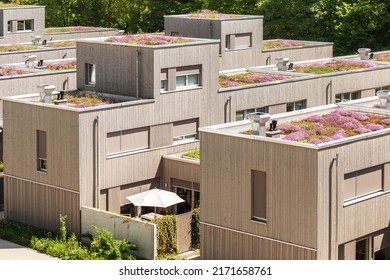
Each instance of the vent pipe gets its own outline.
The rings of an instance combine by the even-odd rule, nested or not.
[[[278,71],[287,71],[289,66],[289,58],[278,57],[274,59],[277,61],[277,67]]]
[[[380,103],[380,108],[390,110],[390,90],[379,90],[381,91],[377,91],[377,93],[376,93],[379,99]]]
[[[251,113],[247,115],[248,119],[251,121],[252,125],[252,132],[254,135],[265,136],[266,136],[266,130],[265,126],[268,120],[270,119],[271,115],[267,113],[257,112],[253,113]]]
[[[51,98],[53,91],[54,93],[55,87],[54,85],[42,84],[41,84],[36,87],[40,90],[40,98],[41,102],[46,103],[51,103]]]
[[[359,55],[361,60],[369,60],[371,56],[371,49],[367,48],[359,48],[358,51]]]
[[[28,68],[34,68],[34,63],[37,58],[37,56],[35,55],[28,55],[26,61],[25,59],[25,63],[27,67]]]
[[[31,36],[32,40],[32,43],[34,46],[39,45],[39,41],[41,40],[41,36],[37,35],[33,35]]]

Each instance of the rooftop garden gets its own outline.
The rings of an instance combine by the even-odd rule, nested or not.
[[[200,150],[198,149],[196,150],[194,150],[183,153],[182,156],[185,157],[191,158],[199,160],[200,158]]]
[[[21,6],[17,3],[15,3],[9,2],[11,3],[6,3],[0,2],[0,8],[8,8],[19,7]]]
[[[273,49],[286,48],[296,47],[300,47],[305,45],[305,43],[297,41],[289,40],[275,40],[273,41],[269,41],[263,42],[262,49],[263,50]]]
[[[314,144],[324,143],[361,134],[384,129],[390,127],[390,117],[363,113],[339,108],[329,113],[321,115],[312,115],[302,120],[285,123],[277,126],[277,129],[282,130],[282,139],[291,141]]]
[[[44,66],[48,69],[54,71],[67,70],[71,70],[76,69],[76,60],[67,60],[65,61],[46,62],[45,61]]]
[[[81,94],[65,94],[63,98],[67,100],[67,102],[65,106],[76,108],[84,108],[93,107],[111,104],[115,103],[114,101],[97,95],[88,94],[84,93],[79,93]],[[53,99],[54,103],[55,99]]]
[[[219,78],[219,87],[222,88],[227,88],[241,86],[246,86],[246,85],[262,83],[277,81],[290,79],[293,76],[290,76],[275,74],[260,73],[248,72],[249,73],[244,73],[229,75],[220,75]]]
[[[189,17],[193,18],[212,19],[222,19],[235,18],[239,16],[237,15],[225,14],[217,12],[218,11],[203,10],[202,11],[196,12],[189,14]]]
[[[125,43],[128,44],[150,45],[157,45],[176,44],[185,43],[190,41],[191,40],[180,38],[182,37],[164,36],[154,36],[146,34],[141,34],[143,35],[135,35],[115,36],[111,37],[105,40],[105,42]]]
[[[55,48],[67,47],[71,47],[76,46],[76,41],[60,41],[58,42],[46,42],[48,43],[44,46]]]
[[[321,62],[317,62],[305,65],[295,65],[293,69],[297,72],[307,73],[320,74],[326,74],[335,72],[350,71],[368,68],[377,67],[377,63],[361,61],[347,60],[333,60],[335,61]]]
[[[12,52],[21,51],[36,50],[37,48],[36,46],[20,45],[7,45],[5,46],[0,46],[0,52]]]
[[[374,60],[379,61],[383,61],[390,62],[390,52],[386,53],[376,54],[374,56]]]
[[[81,32],[94,31],[98,29],[97,27],[76,26],[71,26],[69,27],[59,27],[47,28],[45,29],[45,33],[58,33]]]
[[[20,69],[16,69],[11,67],[0,67],[0,77],[7,76],[14,76],[26,74],[29,72]]]

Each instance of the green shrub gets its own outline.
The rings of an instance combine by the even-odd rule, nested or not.
[[[193,210],[193,214],[191,220],[191,245],[192,249],[197,250],[195,249],[200,249],[200,208],[196,208]]]
[[[154,220],[152,221],[156,224],[157,230],[157,252],[158,258],[162,258],[167,255],[177,254],[178,250],[177,245],[177,225],[176,216],[172,215],[167,215]]]
[[[3,172],[4,168],[4,163],[2,162],[0,162],[0,172]]]
[[[93,227],[98,234],[94,237],[90,247],[91,254],[93,259],[102,260],[112,260],[131,259],[135,259],[135,257],[128,254],[130,250],[135,250],[136,246],[126,240],[113,240],[113,234],[104,229],[99,228],[95,226]]]

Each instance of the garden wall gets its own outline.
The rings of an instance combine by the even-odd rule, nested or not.
[[[145,259],[154,259],[157,255],[157,242],[156,225],[151,223],[137,220],[136,219],[113,213],[84,206],[81,209],[81,232],[94,234],[93,224],[98,227],[107,229],[109,232],[113,233],[114,238],[120,240],[125,239],[133,243],[137,246],[137,251],[133,252],[137,257]]]

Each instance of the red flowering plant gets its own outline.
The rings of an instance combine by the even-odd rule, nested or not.
[[[176,44],[188,42],[190,41],[188,39],[184,39],[180,37],[168,36],[155,36],[147,34],[143,34],[141,35],[133,35],[117,36],[111,37],[105,40],[105,42],[109,42],[122,43],[128,44],[149,45],[157,45]]]
[[[227,88],[239,86],[244,86],[252,84],[264,83],[269,82],[285,80],[290,79],[292,76],[281,75],[277,74],[261,73],[249,72],[247,73],[242,73],[230,75],[220,75],[219,78],[219,87],[222,88]]]

